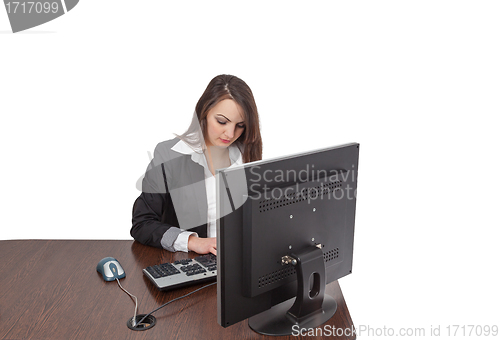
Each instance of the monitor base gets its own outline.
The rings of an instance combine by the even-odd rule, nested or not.
[[[319,326],[324,323],[332,317],[337,309],[337,302],[330,296],[325,294],[326,279],[325,266],[322,250],[315,246],[308,246],[298,253],[290,255],[296,260],[295,265],[297,276],[297,293],[296,298],[285,301],[249,319],[249,326],[256,332],[267,335],[286,335],[295,334],[304,328],[313,328]]]
[[[288,315],[287,311],[290,309],[294,302],[295,298],[293,298],[275,306],[268,310],[249,318],[249,325],[251,329],[260,334],[276,336],[284,335],[299,334],[303,328],[314,328],[323,324],[331,318],[335,313],[337,309],[337,302],[330,296],[325,293],[324,297],[322,309],[301,321],[298,322]]]

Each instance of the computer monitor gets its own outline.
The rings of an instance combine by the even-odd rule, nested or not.
[[[358,165],[359,144],[353,143],[273,159],[254,162],[220,170],[217,174],[217,205],[218,209],[217,236],[217,281],[218,322],[223,328],[249,318],[249,327],[261,334],[280,335],[292,334],[294,324],[304,328],[318,327],[333,316],[337,307],[335,300],[325,293],[325,285],[351,273],[352,263]]]

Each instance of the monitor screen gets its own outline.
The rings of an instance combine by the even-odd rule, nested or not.
[[[218,304],[218,321],[221,326],[226,327],[248,318],[250,327],[261,334],[280,335],[291,334],[293,325],[304,327],[315,327],[325,322],[335,313],[336,305],[334,299],[323,293],[327,284],[352,272],[352,261],[358,166],[359,144],[353,143],[279,158],[254,162],[221,170],[217,174],[217,192],[218,222],[217,226]]]

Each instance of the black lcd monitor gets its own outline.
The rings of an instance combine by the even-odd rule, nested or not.
[[[355,213],[357,186],[359,144],[353,143],[273,159],[253,162],[217,171],[217,253],[217,281],[218,323],[225,328],[248,318],[250,327],[256,332],[269,335],[291,335],[294,327],[308,328],[320,326],[334,315],[337,307],[335,300],[324,292],[327,284],[351,273],[352,267]]]

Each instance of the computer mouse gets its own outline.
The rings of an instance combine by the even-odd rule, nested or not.
[[[112,281],[116,279],[116,278],[121,279],[125,277],[125,272],[123,268],[119,262],[115,258],[111,257],[107,257],[100,260],[98,264],[96,269],[103,277],[104,281]]]

